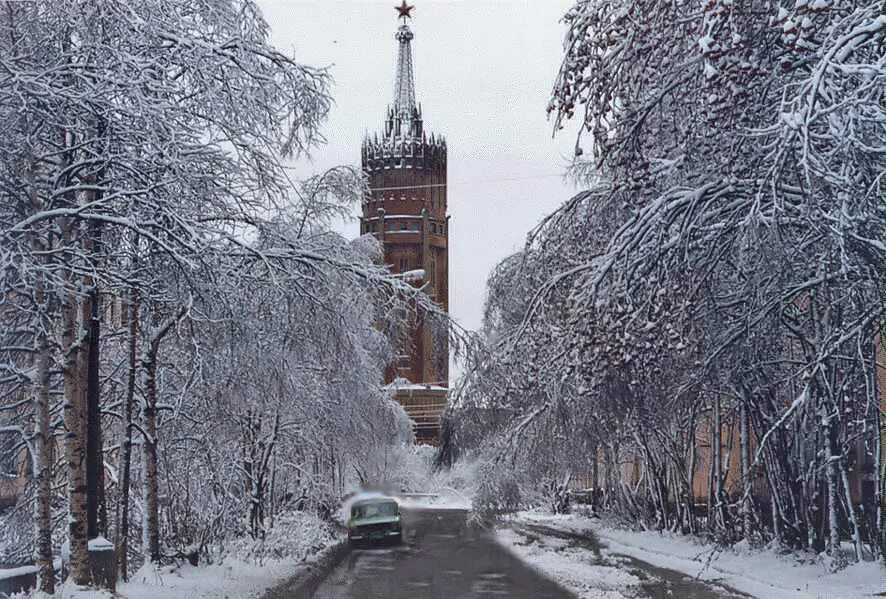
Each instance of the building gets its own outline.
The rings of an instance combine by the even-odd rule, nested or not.
[[[398,46],[393,103],[388,107],[382,131],[366,138],[362,146],[362,167],[368,179],[369,192],[362,203],[361,234],[373,234],[383,243],[385,264],[395,273],[404,274],[433,298],[444,310],[448,310],[448,253],[449,219],[447,212],[447,149],[444,137],[425,131],[421,105],[416,102],[411,42],[414,36],[407,23],[413,8],[405,2],[398,8],[400,23],[395,35]],[[419,321],[414,323],[402,341],[397,362],[387,373],[385,382],[394,388],[396,397],[415,423],[416,441],[435,445],[439,439],[441,414],[445,408],[448,389],[448,347],[445,335],[434,335],[429,326]]]

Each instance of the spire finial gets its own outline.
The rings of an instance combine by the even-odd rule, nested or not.
[[[398,19],[411,19],[411,11],[416,7],[407,4],[406,0],[402,0],[401,6],[397,6],[393,7],[398,11]]]

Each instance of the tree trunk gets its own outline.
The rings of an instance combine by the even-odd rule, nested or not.
[[[190,310],[191,304],[190,299],[188,304],[182,306],[178,313],[165,321],[147,337],[142,362],[144,377],[144,388],[145,400],[143,412],[143,433],[145,437],[143,444],[144,486],[144,508],[145,514],[143,534],[143,550],[148,561],[159,563],[161,557],[159,535],[159,486],[158,469],[157,390],[157,358],[162,340],[172,329]]]
[[[696,463],[697,459],[696,440],[696,422],[694,418],[690,426],[689,453],[689,457],[687,471],[687,493],[686,497],[687,523],[687,527],[690,534],[695,534],[694,504],[695,502],[694,487]]]
[[[713,409],[712,452],[712,492],[714,496],[713,503],[715,510],[715,521],[719,523],[719,528],[725,531],[728,524],[727,509],[723,488],[722,430],[722,423],[721,404],[719,395],[715,393]]]
[[[145,514],[143,536],[143,549],[146,559],[154,563],[159,563],[161,557],[159,539],[159,522],[157,444],[157,429],[156,412],[157,400],[156,377],[156,357],[157,351],[153,341],[147,350],[143,359],[145,403],[143,411],[143,424],[145,438],[143,444],[144,486],[144,506]]]
[[[104,486],[104,461],[101,431],[100,387],[99,366],[100,322],[99,295],[92,280],[84,282],[93,287],[87,302],[89,313],[88,318],[87,381],[86,399],[87,405],[87,449],[86,460],[88,499],[88,521],[87,525],[89,538],[107,535],[107,522]]]
[[[268,527],[272,530],[275,524],[276,494],[275,490],[276,482],[276,451],[273,451],[272,454],[270,468],[270,478],[268,496],[268,518],[269,522]],[[333,478],[335,475],[335,466],[333,466]]]
[[[740,430],[741,476],[743,483],[743,495],[742,506],[743,528],[744,538],[749,544],[753,542],[753,536],[752,525],[753,527],[751,494],[752,492],[752,484],[750,468],[750,452],[749,423],[747,409],[747,402],[743,399],[740,414]]]
[[[595,442],[593,450],[592,475],[592,489],[591,504],[593,512],[596,513],[599,508],[599,496],[600,492],[599,485],[599,444]]]
[[[857,563],[863,561],[863,544],[858,521],[852,501],[849,482],[844,460],[840,460],[840,470],[846,505],[846,509],[849,520],[852,527],[853,539]]]
[[[131,468],[133,413],[136,380],[138,373],[137,353],[138,349],[139,313],[139,294],[137,288],[132,288],[128,308],[128,324],[129,328],[128,351],[129,370],[126,395],[124,399],[121,435],[121,451],[119,480],[120,494],[118,501],[118,514],[116,535],[118,570],[123,580],[127,580],[129,541],[129,503]]]
[[[64,394],[65,452],[68,474],[69,515],[68,522],[68,539],[70,546],[70,570],[73,583],[86,586],[90,579],[87,528],[87,493],[85,459],[85,408],[84,353],[81,346],[84,340],[82,323],[79,318],[80,303],[70,291],[65,298],[62,310],[62,339]]]
[[[35,374],[33,396],[35,415],[35,424],[33,445],[34,451],[34,476],[36,489],[35,508],[35,563],[38,569],[37,590],[51,595],[55,592],[52,548],[51,491],[53,454],[49,396],[50,384],[49,364],[50,360],[50,350],[47,338],[47,331],[50,324],[46,315],[45,297],[41,280],[36,283],[35,298],[40,314],[36,324],[35,353]]]
[[[827,419],[825,442],[827,450],[826,455],[826,463],[828,498],[828,553],[833,557],[838,556],[840,543],[838,519],[838,488],[837,457],[834,452],[834,435],[832,430],[832,426],[829,419]]]

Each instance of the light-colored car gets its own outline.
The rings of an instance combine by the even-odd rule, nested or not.
[[[353,503],[350,510],[350,517],[347,524],[349,540],[354,544],[380,542],[387,542],[400,543],[402,539],[402,532],[401,517],[398,503],[392,498],[380,497],[360,500]]]

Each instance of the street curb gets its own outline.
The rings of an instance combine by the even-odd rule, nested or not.
[[[310,598],[322,582],[343,560],[351,551],[351,546],[347,539],[342,539],[323,549],[313,561],[302,568],[291,578],[269,589],[264,595],[264,599],[306,599]]]

